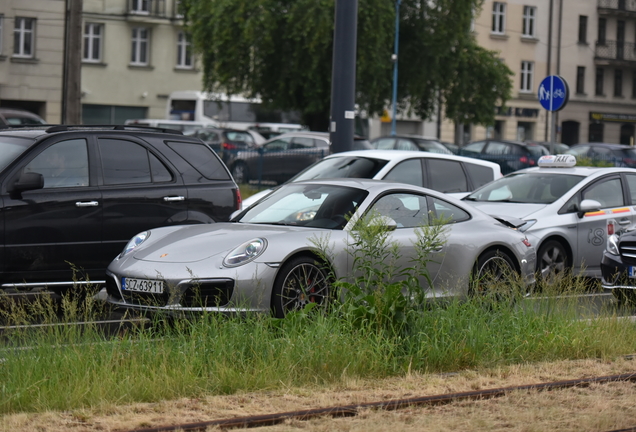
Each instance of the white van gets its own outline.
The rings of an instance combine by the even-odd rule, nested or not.
[[[129,119],[125,121],[125,125],[135,125],[177,130],[181,131],[185,134],[199,128],[206,127],[212,127],[216,126],[212,122],[200,121],[170,120],[162,119]]]

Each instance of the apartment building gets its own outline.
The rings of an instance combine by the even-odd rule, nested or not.
[[[512,99],[503,107],[494,107],[497,113],[495,124],[490,127],[462,125],[460,141],[464,141],[494,137],[502,139],[548,141],[551,136],[551,114],[540,106],[537,96],[538,87],[543,79],[550,75],[561,75],[569,86],[569,102],[556,116],[556,140],[568,144],[596,141],[630,144],[634,144],[636,115],[636,0],[519,0],[497,1],[487,0],[475,18],[473,30],[479,44],[498,53],[514,73]],[[457,125],[445,121],[442,133],[442,139],[453,140],[457,135]]]
[[[0,4],[0,107],[13,107],[22,108],[36,113],[52,124],[61,120],[62,91],[64,68],[65,5],[65,0],[3,0]]]
[[[202,75],[183,29],[183,21],[178,9],[179,0],[83,0],[83,40],[82,63],[82,119],[85,124],[105,124],[122,123],[129,118],[165,118],[168,94],[176,90],[200,90],[202,85]]]

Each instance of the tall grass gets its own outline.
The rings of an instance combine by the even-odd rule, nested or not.
[[[595,357],[607,358],[635,351],[636,327],[615,317],[587,321],[577,320],[572,300],[554,298],[538,307],[494,307],[477,300],[455,301],[429,307],[412,320],[406,333],[391,332],[371,324],[364,326],[334,314],[297,313],[283,320],[276,320],[268,316],[228,317],[206,314],[190,321],[159,321],[149,329],[141,329],[108,340],[96,329],[80,331],[70,326],[27,335],[17,333],[9,337],[0,355],[0,412],[63,410],[102,405],[153,401],[176,398],[296,386],[313,386],[334,383],[351,378],[379,378],[402,375],[409,371],[436,372],[533,361]],[[13,337],[28,342],[30,349],[10,349]]]
[[[403,274],[409,298],[398,299],[392,286],[396,281],[386,281],[390,296],[373,288],[382,285],[361,274],[366,286],[327,313],[319,313],[316,307],[292,313],[282,320],[265,315],[227,316],[205,313],[186,320],[154,315],[152,327],[132,329],[115,337],[106,337],[95,327],[80,329],[74,326],[51,327],[35,332],[20,329],[4,335],[0,349],[0,413],[66,410],[177,398],[304,386],[324,386],[357,378],[378,379],[416,372],[437,372],[557,359],[608,358],[636,352],[636,325],[617,318],[615,309],[598,318],[588,317],[576,296],[562,296],[564,287],[574,293],[583,289],[579,280],[570,276],[541,287],[543,300],[494,301],[492,297],[475,296],[441,302],[423,303],[412,292],[414,279]],[[63,320],[73,321],[79,315],[103,312],[90,303],[80,308],[69,299],[63,305]],[[44,301],[25,315],[36,313],[44,320],[53,320],[59,311],[53,303]],[[420,239],[424,262],[426,248],[435,247],[434,235],[443,233],[434,230]],[[368,252],[379,257],[391,256],[395,251],[390,244],[376,244],[376,249]],[[24,322],[25,314],[16,310],[3,317],[5,321]],[[381,266],[372,266],[367,256],[360,258],[360,265],[373,273]],[[380,282],[385,272],[373,275]],[[380,235],[368,236],[374,242]]]

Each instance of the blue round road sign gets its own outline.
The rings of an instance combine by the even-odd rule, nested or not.
[[[568,101],[569,95],[569,91],[567,83],[561,76],[556,75],[552,75],[543,79],[539,87],[538,94],[538,98],[543,108],[549,111],[558,111],[565,107]]]

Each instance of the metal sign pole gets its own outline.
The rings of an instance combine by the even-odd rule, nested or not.
[[[556,122],[557,112],[555,111],[551,111],[551,127],[550,131],[551,131],[550,153],[553,154],[555,153],[556,130]]]

